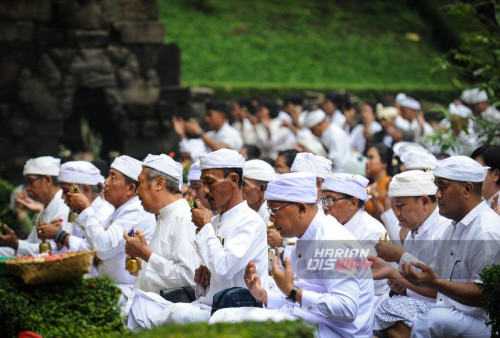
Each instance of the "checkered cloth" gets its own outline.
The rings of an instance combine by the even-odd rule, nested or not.
[[[405,296],[394,296],[383,301],[376,310],[374,317],[374,323],[373,330],[382,330],[392,326],[397,322],[401,321],[411,329],[413,326],[413,321],[420,315],[434,307],[434,304],[429,302]]]

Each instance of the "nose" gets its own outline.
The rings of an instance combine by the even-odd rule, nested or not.
[[[203,192],[206,196],[210,191],[205,183],[204,182],[202,189]]]

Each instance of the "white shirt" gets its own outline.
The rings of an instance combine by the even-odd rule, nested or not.
[[[500,217],[483,201],[473,209],[458,223],[452,222],[443,235],[443,239],[437,251],[435,260],[431,266],[440,278],[458,282],[470,282],[482,284],[479,275],[486,264],[500,264]],[[469,315],[487,321],[488,317],[483,309],[464,305],[438,292],[436,300],[436,307],[454,308]]]
[[[364,209],[361,209],[343,226],[347,229],[354,235],[355,239],[359,241],[363,248],[370,248],[370,255],[376,256],[377,254],[374,246],[379,241],[380,237],[384,235],[386,231],[383,225],[377,220],[367,213]],[[389,294],[389,287],[386,278],[382,280],[374,280],[375,296],[381,296]]]
[[[257,139],[256,130],[254,126],[250,120],[246,118],[245,118],[241,121],[237,121],[233,122],[232,127],[239,131],[243,141],[243,144],[254,145],[258,144],[257,143]]]
[[[366,139],[363,133],[364,131],[364,124],[357,124],[353,129],[349,135],[350,141],[350,145],[351,149],[356,149],[359,153],[363,154],[365,150],[366,146]],[[372,135],[382,130],[381,126],[377,121],[373,121],[370,125],[370,130]]]
[[[339,127],[335,124],[331,123],[329,127],[323,132],[320,138],[321,143],[325,146],[328,151],[328,158],[333,162],[334,168],[333,172],[343,172],[343,168],[347,163],[349,159],[350,155],[350,150],[349,139],[346,133]]]
[[[267,233],[267,226],[270,222],[270,214],[267,208],[267,201],[264,200],[258,211],[259,216],[261,217],[266,227],[265,228]]]
[[[160,290],[177,287],[188,286],[195,286],[194,279],[194,270],[200,266],[200,260],[195,248],[194,243],[196,227],[191,220],[191,213],[190,208],[186,200],[180,199],[161,209],[156,228],[150,243],[150,248],[153,252],[148,262],[142,262],[142,267],[134,284],[134,288],[149,292],[159,293]]]
[[[74,222],[77,224],[73,227],[73,231],[74,232],[70,233],[69,242],[69,250],[72,251],[85,250],[90,249],[90,245],[88,243],[85,239],[84,226],[78,223],[78,219]],[[105,222],[114,211],[114,207],[100,196],[98,196],[91,202],[91,208],[94,209],[94,213],[101,223]]]
[[[346,117],[345,116],[341,111],[337,109],[332,116],[327,116],[326,120],[337,125],[338,126],[342,129],[344,130],[344,126],[346,121]]]
[[[123,232],[133,229],[142,231],[149,243],[156,226],[156,220],[153,214],[145,211],[142,206],[138,196],[135,196],[129,200],[114,211],[108,219],[103,223],[100,222],[95,213],[93,208],[88,208],[81,212],[77,221],[85,226],[85,231],[86,237],[92,247],[97,250],[97,256],[103,261],[98,268],[100,274],[109,276],[118,283],[125,284],[132,284],[136,277],[131,275],[125,269],[126,256],[125,251],[125,241],[123,237]]]
[[[264,134],[259,132],[259,138],[262,139],[260,142],[267,151],[271,158],[276,158],[279,151],[281,151],[294,148],[297,142],[296,135],[287,127],[282,125],[280,120],[277,118],[271,121],[270,126],[271,137],[267,139],[267,130],[265,134],[266,140],[263,139]]]
[[[243,141],[239,131],[234,128],[225,122],[223,126],[217,131],[213,130],[206,133],[207,136],[214,139],[215,141],[224,143],[228,145],[232,149],[238,151],[243,145]]]
[[[399,233],[401,229],[398,218],[396,216],[394,210],[391,208],[382,213],[381,215],[381,219],[387,231],[389,236],[393,242],[395,244],[402,248],[403,244],[401,242]]]
[[[211,271],[210,283],[205,294],[198,299],[202,304],[211,305],[215,293],[234,286],[245,287],[244,276],[245,269],[249,261],[253,260],[264,285],[267,285],[268,274],[267,263],[267,234],[262,220],[258,214],[248,206],[245,200],[229,210],[212,218],[212,223],[205,224],[196,237],[196,243],[202,262]]]
[[[404,254],[402,256],[399,262],[399,267],[401,271],[403,262],[415,262],[420,261],[427,265],[431,265],[435,261],[436,253],[444,233],[451,223],[451,220],[444,217],[439,214],[439,209],[437,206],[432,214],[425,220],[415,232],[410,231],[407,235],[403,245]],[[423,296],[409,289],[406,290],[407,296],[431,302],[435,302],[435,299]]]
[[[58,190],[57,192],[47,206],[39,213],[35,222],[48,223],[56,219],[62,219],[63,229],[71,233],[72,225],[67,222],[69,211],[69,207],[64,202],[62,198],[62,190]],[[16,255],[20,256],[21,255],[25,256],[39,254],[39,245],[42,241],[38,239],[37,229],[35,225],[34,225],[31,232],[26,240],[19,240]],[[52,250],[56,251],[57,247],[53,240],[48,240],[52,246]]]
[[[317,269],[310,271],[304,271],[309,257],[318,257],[313,254],[321,246],[344,248],[352,248],[356,242],[352,234],[335,219],[318,210],[306,231],[297,241],[292,253],[291,262],[293,272],[297,279],[294,284],[302,290],[302,304],[289,302],[283,292],[267,290],[268,298],[267,309],[279,309],[310,322],[317,323],[319,327],[319,337],[337,337],[371,336],[372,332],[372,311],[374,294],[373,287],[373,281],[370,277],[371,269],[362,271],[337,269],[331,270]],[[307,279],[299,278],[302,273],[306,274]]]

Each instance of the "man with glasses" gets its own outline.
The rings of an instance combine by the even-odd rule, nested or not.
[[[43,235],[43,231],[39,226],[43,224],[50,223],[58,227],[66,227],[69,209],[61,198],[62,194],[59,184],[58,177],[60,165],[60,159],[49,156],[44,156],[32,159],[26,162],[23,173],[26,181],[26,190],[30,197],[43,204],[44,208],[39,214],[35,222],[37,226],[33,227],[31,232],[26,240],[19,240],[12,229],[5,225],[4,228],[7,233],[6,235],[0,235],[0,253],[3,255],[23,255],[25,256],[38,254],[40,241],[38,234]],[[56,249],[56,244],[50,240],[54,252]]]
[[[372,197],[367,192],[368,179],[360,175],[346,174],[339,173],[326,178],[322,185],[323,198],[321,199],[325,214],[333,216],[341,224],[351,232],[364,248],[369,248],[373,255],[375,252],[375,244],[386,232],[384,226],[377,220],[368,214],[364,209],[364,203]],[[375,291],[377,298],[375,306],[389,293],[389,288],[386,280],[381,280],[374,283]]]
[[[254,262],[250,261],[247,265],[244,278],[249,291],[258,300],[264,303],[265,308],[243,308],[218,310],[209,322],[257,320],[262,321],[269,320],[280,321],[300,318],[317,325],[320,337],[340,337],[371,336],[372,330],[373,282],[370,275],[370,269],[348,269],[311,268],[310,260],[320,256],[329,249],[334,250],[348,250],[357,246],[354,236],[333,218],[324,214],[316,204],[317,196],[316,179],[314,175],[309,173],[291,173],[277,176],[275,180],[270,181],[265,195],[275,227],[283,237],[298,237],[297,243],[292,252],[291,259],[286,259],[284,271],[279,268],[275,258],[272,274],[277,286],[274,290],[269,289],[261,280],[265,275],[258,271]]]
[[[437,188],[436,197],[441,215],[453,221],[444,233],[443,238],[437,250],[436,257],[431,266],[419,262],[403,263],[403,274],[412,284],[424,287],[436,293],[436,303],[431,309],[416,318],[413,323],[412,336],[417,337],[445,336],[454,337],[462,336],[491,337],[491,329],[486,323],[489,318],[483,309],[480,273],[487,264],[500,264],[500,218],[481,197],[482,183],[486,177],[488,168],[465,156],[453,156],[438,162],[434,174]]]
[[[267,275],[267,251],[265,226],[260,216],[250,208],[241,195],[244,159],[237,151],[226,149],[222,149],[211,153],[205,153],[200,155],[201,178],[204,183],[206,197],[212,210],[220,210],[220,214],[212,217],[208,209],[200,205],[192,209],[192,221],[200,229],[196,236],[195,242],[200,256],[202,265],[195,271],[196,293],[198,299],[191,303],[175,303],[163,302],[164,310],[152,316],[151,321],[152,325],[159,326],[168,322],[183,323],[208,321],[210,317],[213,298],[216,293],[228,288],[245,286],[243,278],[246,264],[250,261],[255,261],[256,268],[259,273]],[[267,280],[264,276],[264,283],[267,287]]]

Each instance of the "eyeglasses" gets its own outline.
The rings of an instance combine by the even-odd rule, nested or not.
[[[35,178],[26,178],[26,186],[30,186],[31,185],[36,181],[41,179],[45,176],[39,176]]]
[[[289,203],[280,207],[273,207],[275,208],[267,207],[267,208],[271,216],[274,216],[278,210],[279,211],[281,209],[293,204],[294,203]]]
[[[335,198],[337,199],[331,198],[321,198],[321,200],[322,204],[328,206],[328,207],[332,206],[335,202],[342,200],[349,200],[352,198],[346,197],[342,197],[340,198]]]

